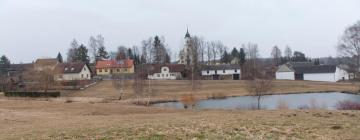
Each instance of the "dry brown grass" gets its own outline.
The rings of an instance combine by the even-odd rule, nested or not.
[[[80,102],[66,103],[46,101],[29,101],[27,102],[15,100],[0,100],[0,139],[91,139],[191,139],[195,138],[200,139],[356,139],[360,137],[359,129],[360,125],[360,112],[350,111],[325,111],[317,110],[293,111],[289,110],[277,111],[225,111],[219,110],[197,111],[177,110],[135,106],[119,103],[98,103],[92,104]]]
[[[227,110],[205,110],[201,111],[193,110],[180,110],[139,106],[133,105],[128,101],[115,101],[118,97],[116,90],[111,85],[111,81],[104,81],[85,90],[67,94],[62,98],[53,100],[9,100],[5,98],[0,98],[0,139],[124,139],[241,139],[360,139],[360,111],[354,111],[297,110],[261,111]],[[358,88],[352,84],[294,81],[275,81],[274,93],[332,91],[355,90]],[[201,90],[196,93],[196,97],[210,97],[216,93],[221,93],[221,95],[232,96],[247,95],[244,81],[204,81]],[[155,81],[153,85],[157,92],[152,99],[177,99],[190,93],[186,81]],[[135,99],[131,90],[127,90],[126,99]]]

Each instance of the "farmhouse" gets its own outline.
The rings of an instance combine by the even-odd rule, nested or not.
[[[231,80],[240,80],[241,76],[241,70],[239,65],[205,65],[207,66],[203,66],[201,73],[203,79],[222,80],[226,80],[224,79]]]
[[[125,74],[134,73],[134,65],[133,60],[129,59],[124,59],[126,60],[118,60],[120,61],[114,60],[109,60],[97,61],[96,66],[96,74],[100,76],[107,76],[115,74]]]
[[[316,81],[320,81],[335,82],[341,80],[348,80],[349,78],[349,74],[344,70],[334,65],[314,65],[313,63],[307,62],[295,62],[297,63],[292,62],[294,63],[289,63],[279,66],[278,70],[276,72],[276,79],[283,80],[303,80]]]
[[[91,71],[89,67],[86,63],[81,62],[77,62],[75,63],[64,63],[58,64],[58,66],[56,68],[57,71],[55,75],[54,76],[55,81],[63,81],[86,80],[90,80],[91,78]]]
[[[150,71],[147,77],[147,78],[153,80],[175,80],[184,78],[185,71],[185,65],[181,64],[153,64],[151,65],[147,65],[146,68],[151,70]]]

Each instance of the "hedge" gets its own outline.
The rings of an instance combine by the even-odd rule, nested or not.
[[[4,95],[8,97],[58,97],[60,96],[60,92],[5,92]]]

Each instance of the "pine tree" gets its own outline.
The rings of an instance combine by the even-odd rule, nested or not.
[[[127,57],[128,59],[132,59],[133,60],[134,59],[134,55],[131,48],[128,48],[127,53]]]
[[[85,45],[81,44],[79,48],[78,48],[76,53],[77,55],[76,54],[76,59],[74,60],[84,62],[88,64],[89,64],[90,60],[89,61],[88,50]]]
[[[231,57],[228,53],[227,50],[225,50],[221,57],[221,62],[226,64],[230,63],[231,59]]]
[[[57,56],[58,61],[61,63],[63,63],[63,58],[60,52],[59,52]]]
[[[103,46],[99,47],[97,54],[96,61],[104,59],[108,59],[109,57],[108,53],[105,48],[106,47]]]
[[[244,48],[241,48],[239,54],[240,61],[240,65],[241,65],[245,64],[246,60],[246,56]]]
[[[239,58],[239,51],[234,47],[232,51],[231,52],[231,59],[238,58]]]
[[[10,65],[10,60],[4,55],[2,55],[0,59],[0,64],[5,65]]]

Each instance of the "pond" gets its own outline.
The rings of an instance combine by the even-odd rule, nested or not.
[[[294,94],[274,95],[270,95],[262,96],[260,103],[262,109],[268,109],[270,110],[282,108],[295,109],[302,109],[313,108],[334,110],[339,101],[350,101],[360,103],[360,95],[350,94],[335,92],[331,92],[329,93],[306,93]],[[195,108],[198,109],[252,109],[257,108],[257,97],[251,96],[242,96],[238,97],[230,97],[223,99],[216,99],[200,100],[196,102]],[[180,109],[184,109],[184,104],[180,102],[168,102],[155,104],[152,106],[161,107],[167,107]]]

